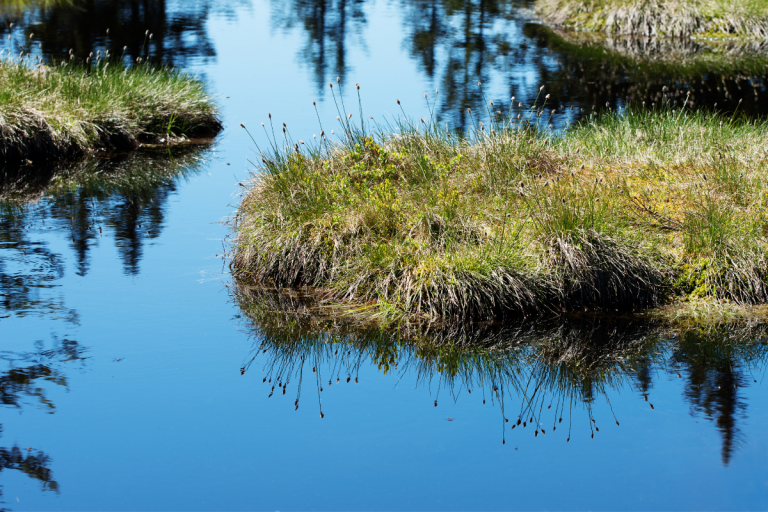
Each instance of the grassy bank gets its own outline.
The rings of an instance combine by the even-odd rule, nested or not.
[[[741,0],[733,2],[722,0],[685,0],[663,1],[643,0],[639,1],[627,0],[538,0],[536,10],[551,25],[568,29],[645,36],[722,38],[768,39],[768,3],[763,0]]]
[[[385,317],[418,316],[459,320],[501,318],[523,314],[584,310],[632,310],[688,301],[744,306],[768,302],[768,259],[766,255],[768,123],[671,108],[633,109],[625,112],[596,114],[558,135],[543,129],[550,111],[546,103],[537,109],[517,108],[487,126],[475,120],[477,130],[462,137],[425,122],[370,136],[345,124],[346,140],[309,147],[286,139],[292,149],[267,155],[238,211],[232,268],[237,279],[283,287],[309,286],[323,292],[329,303],[343,303],[357,311]]]
[[[127,68],[118,62],[104,60],[97,55],[80,64],[65,61],[49,66],[24,55],[0,60],[0,157],[5,162],[23,162],[63,158],[95,150],[119,151],[136,148],[141,143],[173,142],[188,137],[211,137],[221,129],[217,108],[202,82],[182,72],[140,63]]]

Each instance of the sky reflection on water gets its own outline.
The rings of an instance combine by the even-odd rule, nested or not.
[[[766,113],[759,47],[733,69],[703,70],[699,64],[679,66],[627,60],[633,49],[616,40],[584,48],[530,21],[518,3],[502,1],[426,1],[154,2],[90,0],[79,7],[0,11],[3,42],[50,55],[126,46],[126,59],[141,56],[145,29],[153,32],[150,55],[207,77],[222,106],[226,130],[211,146],[168,153],[139,153],[111,163],[92,158],[76,165],[38,170],[33,180],[5,168],[0,199],[0,389],[3,399],[0,459],[4,506],[11,509],[434,509],[765,509],[768,402],[764,392],[766,334],[763,326],[724,326],[675,333],[654,324],[625,323],[616,319],[409,334],[404,338],[317,317],[296,316],[274,297],[232,295],[222,255],[227,220],[248,176],[253,144],[237,124],[258,127],[270,111],[277,122],[286,122],[294,138],[308,139],[320,130],[310,102],[317,99],[322,122],[331,123],[337,114],[327,83],[340,77],[347,93],[361,83],[365,113],[380,121],[400,114],[394,99],[401,98],[406,113],[416,119],[428,112],[422,95],[440,89],[437,111],[441,121],[467,127],[466,109],[481,113],[483,96],[508,109],[510,98],[529,104],[543,84],[559,109],[554,123],[564,123],[607,103],[614,109],[631,97],[638,101],[681,101],[690,92],[697,106],[716,103],[728,110],[741,98],[745,113]],[[413,337],[428,338],[430,344],[416,345]]]

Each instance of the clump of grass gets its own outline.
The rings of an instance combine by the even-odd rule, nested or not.
[[[580,1],[552,0],[537,0],[536,9],[550,25],[575,30],[646,36],[767,39],[768,35],[768,4],[763,0],[743,0],[735,2],[722,0],[681,0],[660,2],[655,0],[584,0]]]
[[[546,98],[525,109],[520,104],[502,117],[489,109],[488,127],[473,116],[475,129],[460,135],[426,121],[417,124],[405,119],[395,128],[342,123],[343,139],[333,142],[321,135],[320,143],[294,142],[284,125],[282,143],[273,138],[237,215],[232,268],[236,279],[285,288],[306,286],[322,293],[328,303],[344,304],[351,311],[381,319],[408,316],[456,320],[505,318],[536,313],[581,310],[633,310],[699,298],[742,305],[766,303],[768,270],[764,184],[768,175],[768,123],[666,105],[594,114],[558,134],[548,129]]]
[[[78,64],[74,58],[46,66],[43,62],[24,55],[6,57],[0,61],[0,155],[5,162],[56,159],[99,149],[122,150],[135,148],[141,143],[173,142],[189,137],[211,137],[221,130],[217,109],[203,82],[183,72],[142,62],[126,67],[118,60],[102,57],[100,53]]]

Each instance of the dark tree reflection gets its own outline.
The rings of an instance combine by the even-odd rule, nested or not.
[[[73,0],[59,2],[29,1],[21,8],[7,7],[0,9],[0,29],[7,33],[10,24],[15,22],[16,28],[14,43],[33,44],[41,43],[43,54],[60,57],[72,48],[76,57],[83,58],[96,49],[108,50],[115,55],[122,55],[129,60],[148,55],[155,60],[178,66],[187,66],[193,58],[208,61],[216,58],[216,51],[206,29],[208,18],[215,13],[234,16],[236,9],[246,4],[246,0],[180,2],[172,3],[165,0]],[[35,33],[31,40],[22,36]],[[147,38],[148,33],[153,34],[151,39]]]
[[[273,26],[288,29],[298,26],[302,27],[306,33],[307,39],[299,53],[299,58],[313,73],[315,82],[320,91],[332,79],[338,76],[344,80],[347,72],[347,45],[350,39],[358,35],[366,20],[363,9],[365,0],[291,0],[283,2],[273,2]]]
[[[45,385],[68,386],[64,370],[64,364],[82,366],[86,360],[85,351],[76,341],[67,339],[60,340],[54,337],[52,346],[48,349],[42,341],[35,342],[35,350],[25,353],[1,352],[0,357],[7,365],[6,371],[0,372],[0,402],[4,407],[20,408],[25,405],[38,405],[50,413],[55,412],[55,406],[45,393]],[[4,469],[19,471],[40,482],[43,491],[59,491],[59,486],[53,475],[51,467],[52,458],[43,451],[32,447],[13,446],[9,448],[0,447],[0,475]],[[4,429],[0,423],[0,436]],[[3,494],[0,487],[0,499]]]
[[[144,244],[160,235],[163,229],[165,208],[170,197],[176,192],[179,180],[197,172],[204,159],[206,146],[191,146],[164,150],[146,150],[109,160],[89,158],[72,165],[59,165],[30,173],[26,169],[5,171],[0,178],[0,250],[8,250],[13,256],[0,263],[0,284],[6,291],[3,296],[7,311],[20,309],[19,303],[25,301],[33,289],[30,279],[36,276],[43,282],[55,281],[64,274],[59,255],[52,254],[43,244],[31,242],[30,234],[51,228],[66,233],[77,259],[77,275],[86,275],[89,269],[88,252],[103,237],[111,234],[118,248],[125,274],[138,275]],[[33,256],[41,262],[29,269]]]
[[[765,343],[761,343],[757,340],[751,344],[745,344],[742,340],[745,332],[737,328],[710,331],[692,330],[684,333],[676,346],[671,358],[674,368],[688,375],[684,394],[691,407],[692,414],[702,414],[708,419],[714,421],[722,437],[722,460],[724,465],[728,465],[742,438],[738,422],[745,419],[747,406],[740,392],[755,380],[753,374],[761,371],[765,356]]]
[[[497,22],[511,19],[515,16],[520,3],[507,0],[422,0],[402,3],[408,32],[404,43],[425,74],[434,81],[440,92],[438,108],[438,119],[451,119],[460,128],[466,130],[470,123],[467,113],[468,107],[476,112],[484,112],[486,103],[490,98],[484,98],[482,90],[476,82],[489,83],[493,71],[506,71],[515,55],[513,50],[516,46],[506,31],[498,30]],[[509,108],[509,101],[501,102],[496,98],[499,107],[505,110]],[[508,98],[516,94],[510,80]],[[439,56],[443,56],[444,62],[439,62]]]
[[[768,104],[763,97],[768,46],[759,42],[719,42],[625,39],[557,32],[529,21],[521,10],[525,3],[509,0],[400,0],[398,14],[403,20],[404,35],[400,44],[418,64],[423,76],[439,90],[436,106],[436,119],[451,122],[459,129],[465,129],[473,123],[466,110],[470,108],[475,116],[488,117],[488,101],[495,101],[491,111],[508,112],[513,98],[529,107],[543,85],[551,96],[548,103],[557,109],[553,122],[561,124],[573,121],[595,109],[624,106],[627,102],[703,106],[731,112],[742,100],[738,111],[756,114],[768,112]],[[300,52],[300,61],[311,69],[320,90],[335,76],[345,77],[348,72],[347,48],[352,44],[364,45],[365,41],[350,41],[349,34],[359,34],[370,2],[343,0],[294,0],[290,2],[273,2],[273,25],[287,29],[302,28],[308,41]],[[574,107],[576,112],[564,111],[562,107]]]

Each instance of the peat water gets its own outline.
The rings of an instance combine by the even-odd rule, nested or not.
[[[286,123],[294,139],[311,140],[321,129],[311,103],[315,99],[326,134],[336,127],[337,109],[327,83],[344,92],[342,112],[360,116],[353,84],[360,83],[364,118],[384,124],[401,115],[396,98],[412,118],[430,116],[456,127],[469,127],[468,108],[487,117],[484,98],[506,113],[512,98],[529,106],[543,85],[557,111],[551,123],[560,127],[597,108],[619,108],[632,101],[692,101],[694,108],[709,107],[755,115],[768,113],[763,76],[767,59],[760,44],[711,49],[692,43],[570,40],[533,22],[526,5],[506,1],[308,0],[199,1],[87,0],[0,8],[0,49],[62,59],[71,50],[80,59],[101,48],[131,61],[144,54],[206,78],[221,107],[226,130],[209,145],[127,154],[110,161],[92,158],[65,166],[4,171],[0,210],[0,480],[4,507],[14,510],[467,509],[752,509],[768,507],[768,400],[765,381],[768,328],[723,325],[672,332],[662,326],[620,318],[386,333],[354,328],[335,318],[314,318],[303,299],[233,286],[223,258],[227,225],[255,159],[254,145],[238,124],[246,123],[262,148],[269,145],[259,123]],[[701,64],[697,57],[712,51],[730,57]],[[675,53],[675,65],[661,58]]]

